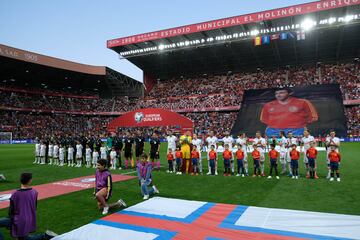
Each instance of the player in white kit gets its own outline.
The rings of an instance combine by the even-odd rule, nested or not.
[[[52,165],[53,161],[53,148],[54,146],[51,141],[48,146],[48,153],[49,165]]]
[[[176,146],[176,141],[178,140],[176,136],[173,135],[172,131],[168,131],[168,136],[166,138],[168,144],[167,147],[167,152],[169,152],[169,149],[172,149],[172,153],[175,160],[175,156],[176,150],[175,152]],[[173,168],[176,169],[176,161],[173,161]]]
[[[197,134],[193,134],[192,143],[192,144],[196,146],[196,149],[199,153],[198,166],[200,174],[202,174],[203,167],[202,166],[202,155],[201,151],[202,147],[202,140],[198,138]]]
[[[116,168],[116,162],[117,154],[114,147],[113,146],[110,152],[110,157],[111,169],[115,170]]]
[[[100,148],[100,158],[103,159],[107,160],[107,149],[104,143],[103,143],[101,147]]]
[[[67,154],[69,155],[67,156],[68,162],[68,167],[70,167],[74,166],[74,149],[71,144],[70,146],[69,144]]]
[[[59,145],[56,143],[55,142],[53,149],[53,155],[54,165],[58,165],[59,163]]]
[[[44,142],[41,142],[40,147],[40,164],[43,164],[41,165],[45,164],[46,150],[46,146]]]
[[[306,178],[308,178],[310,177],[309,170],[309,164],[306,152],[311,147],[310,144],[311,142],[315,142],[315,138],[312,136],[310,134],[308,130],[305,130],[304,132],[304,136],[301,140],[302,144],[300,151],[300,154],[302,151],[304,155],[303,159],[306,169]],[[301,148],[303,147],[304,149]]]
[[[229,149],[232,153],[234,140],[232,136],[231,137],[228,131],[227,131],[223,134],[225,134],[225,138],[224,136],[222,140],[224,144],[224,146],[228,145],[229,147]],[[234,166],[234,159],[232,159],[234,158],[230,159],[230,165],[232,174],[234,174],[235,167]]]
[[[83,147],[80,143],[79,140],[76,145],[76,159],[77,163],[76,167],[81,167],[82,163],[82,153]]]
[[[287,148],[287,141],[288,141],[285,135],[284,131],[280,131],[280,141],[279,139],[278,144],[280,147],[280,162],[282,169],[281,174],[285,174],[286,172],[286,159],[287,151],[288,153],[286,146]]]
[[[209,158],[209,153],[211,149],[211,146],[214,145],[215,149],[214,149],[216,152],[217,148],[218,139],[215,135],[214,137],[214,131],[210,131],[209,134],[209,135],[206,139],[207,147],[207,151],[208,167],[208,171],[207,175],[210,175],[211,173],[210,163]],[[215,175],[218,175],[217,168],[217,160],[215,163]]]
[[[236,143],[237,145],[240,144],[243,152],[244,152],[244,158],[243,160],[245,172],[248,177],[248,166],[247,149],[248,151],[247,142],[247,138],[245,133],[241,133],[236,140]]]
[[[339,152],[340,142],[340,140],[337,136],[336,138],[336,134],[334,130],[331,130],[330,132],[330,136],[327,137],[325,141],[325,144],[327,148],[327,154],[326,160],[328,168],[328,172],[327,176],[328,180],[330,178],[331,170],[330,165],[330,161],[328,157],[328,156],[331,151],[331,147],[334,147],[336,152]]]
[[[59,166],[64,166],[65,154],[65,149],[63,145],[61,144],[60,143],[59,154],[59,162],[60,160]]]
[[[35,164],[39,164],[40,162],[40,144],[38,141],[35,145],[35,159],[33,163]]]
[[[255,146],[260,153],[260,162],[261,176],[265,176],[264,170],[265,156],[265,151],[267,143],[266,142],[265,138],[262,137],[260,131],[258,131],[256,132],[256,136],[253,141],[254,148]]]
[[[93,168],[96,168],[98,159],[99,157],[99,153],[95,148],[92,154],[92,160]]]
[[[85,154],[86,167],[88,168],[91,167],[91,156],[92,152],[90,147],[88,146],[90,145],[86,145]]]
[[[291,160],[290,153],[292,149],[291,145],[298,145],[298,142],[296,138],[294,137],[293,136],[292,132],[288,132],[288,135],[286,147],[287,150],[286,159],[288,165],[289,175],[291,178],[292,176]]]

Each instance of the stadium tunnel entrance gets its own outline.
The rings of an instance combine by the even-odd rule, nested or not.
[[[175,112],[157,108],[148,108],[146,109],[140,109],[133,111],[127,113],[113,120],[108,124],[107,129],[110,132],[115,132],[118,128],[129,127],[133,128],[142,127],[160,127],[175,126],[179,129],[181,133],[188,131],[193,131],[193,125],[194,125],[192,120],[179,114]]]

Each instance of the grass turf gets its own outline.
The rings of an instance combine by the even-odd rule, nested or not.
[[[303,164],[299,164],[301,177],[299,180],[292,180],[285,176],[281,176],[280,180],[272,179],[245,177],[247,178],[215,176],[201,176],[177,175],[165,173],[167,167],[166,154],[166,144],[161,145],[162,168],[161,172],[155,171],[153,175],[154,182],[160,191],[160,196],[193,200],[278,208],[360,215],[360,184],[358,163],[359,157],[359,143],[343,143],[341,148],[342,158],[340,169],[342,182],[330,182],[324,178],[327,171],[325,161],[325,152],[320,152],[318,158],[318,174],[321,178],[317,180],[310,180],[303,177],[304,169]],[[38,206],[38,231],[40,232],[50,229],[58,233],[66,232],[102,217],[101,213],[97,209],[96,203],[92,195],[93,190],[82,191],[56,197],[39,201]],[[33,173],[33,185],[94,174],[94,170],[85,168],[73,168],[31,164],[34,159],[34,145],[0,145],[0,173],[4,173],[8,180],[0,183],[0,191],[18,188],[20,172],[28,171]],[[142,201],[138,181],[136,179],[123,182],[115,183],[112,201],[122,197],[130,206]],[[7,216],[7,208],[0,211],[0,216]],[[112,173],[123,173],[134,170],[116,170]],[[5,236],[9,239],[7,230],[1,230]],[[219,159],[219,170],[222,170],[222,161]],[[270,171],[267,157],[266,172]],[[205,158],[202,163],[208,164]],[[250,163],[249,170],[253,169]]]

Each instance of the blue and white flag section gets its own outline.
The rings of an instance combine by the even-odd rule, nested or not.
[[[157,197],[150,199],[69,232],[53,238],[56,240],[97,240],[170,239],[360,239],[360,216],[302,211],[233,205]]]

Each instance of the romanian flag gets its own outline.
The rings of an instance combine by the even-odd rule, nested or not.
[[[256,37],[254,40],[254,45],[257,46],[261,45],[262,43],[262,38],[260,37]]]

